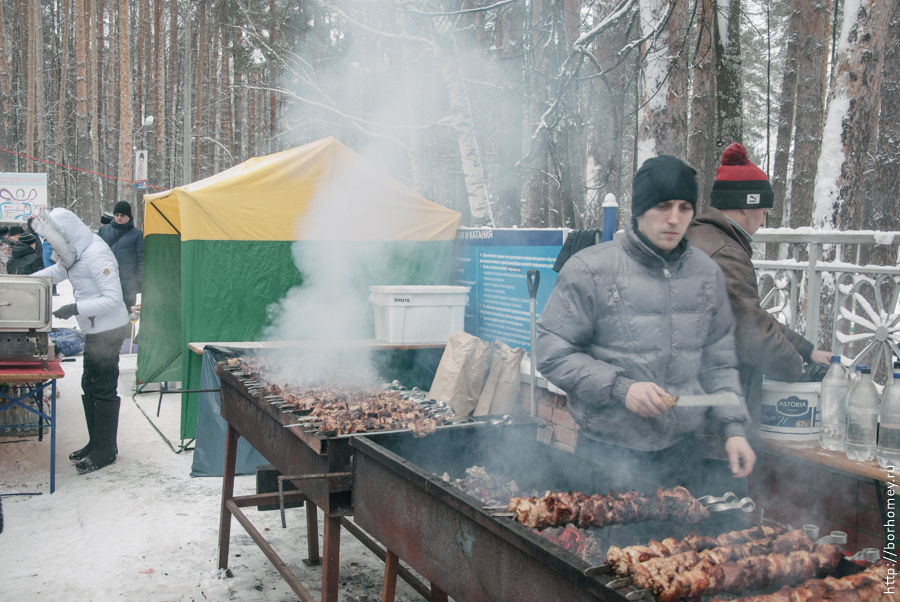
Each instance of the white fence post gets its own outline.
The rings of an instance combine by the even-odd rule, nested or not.
[[[806,339],[818,348],[819,318],[821,303],[822,279],[821,275],[817,269],[817,265],[822,256],[822,245],[818,243],[809,243],[809,259],[807,271],[806,328]]]

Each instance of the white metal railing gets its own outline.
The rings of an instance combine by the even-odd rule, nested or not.
[[[881,366],[886,365],[888,369],[880,373],[889,375],[892,357],[900,357],[900,269],[897,265],[897,247],[900,242],[900,232],[879,232],[863,231],[837,232],[779,229],[760,229],[753,237],[754,259],[762,305],[780,321],[793,329],[803,333],[806,339],[823,348],[831,350],[851,359],[851,365],[866,363],[876,376]],[[865,245],[887,245],[891,247],[895,266],[858,265],[859,249]],[[765,260],[765,247],[769,244],[779,244],[781,260]],[[820,329],[830,327],[831,336],[820,336]]]

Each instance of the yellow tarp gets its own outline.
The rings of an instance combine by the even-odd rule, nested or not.
[[[358,241],[427,241],[450,240],[455,237],[460,214],[426,200],[335,139],[331,137],[300,147],[249,160],[208,178],[164,192],[145,196],[144,234],[180,234],[182,240],[242,240],[265,241],[309,240]]]

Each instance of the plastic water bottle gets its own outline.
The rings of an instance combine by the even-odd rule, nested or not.
[[[900,466],[900,362],[894,362],[893,381],[886,386],[883,392],[879,420],[880,421],[876,457],[879,465],[883,468]]]
[[[845,441],[845,454],[849,459],[859,461],[868,461],[875,458],[877,439],[878,418],[880,402],[879,395],[871,376],[871,370],[865,368],[860,371],[862,375],[861,379],[855,382],[848,393],[847,414],[847,427]]]
[[[844,443],[847,405],[847,396],[849,385],[846,371],[841,364],[839,355],[832,355],[831,364],[821,383],[819,415],[820,421],[819,443],[822,448],[835,451],[840,451],[844,450]]]

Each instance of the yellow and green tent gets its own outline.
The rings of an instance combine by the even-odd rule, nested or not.
[[[188,350],[189,342],[257,341],[267,324],[267,306],[282,299],[291,288],[304,282],[292,254],[348,247],[389,258],[379,268],[365,273],[369,281],[358,283],[366,295],[369,284],[450,284],[455,240],[460,214],[425,199],[331,137],[300,147],[249,160],[201,181],[144,197],[144,258],[141,323],[137,378],[146,383],[181,381],[183,390],[198,389],[202,357]],[[182,394],[181,440],[195,438],[197,416],[197,394]]]

